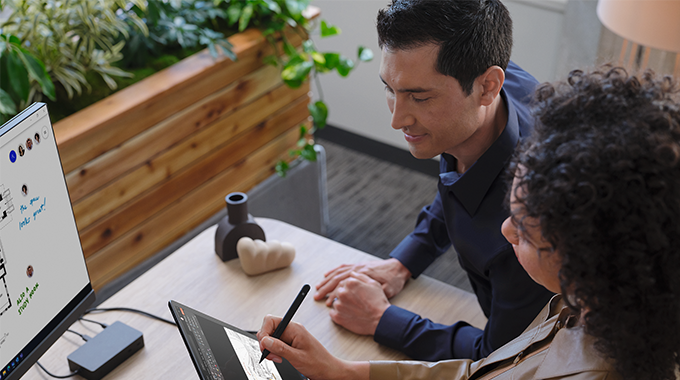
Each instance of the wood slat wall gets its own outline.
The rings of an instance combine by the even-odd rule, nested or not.
[[[275,162],[288,156],[287,151],[294,147],[299,136],[298,125],[308,122],[309,85],[305,84],[300,89],[290,89],[281,82],[277,68],[262,64],[262,58],[274,52],[258,30],[248,30],[229,38],[239,59],[235,62],[222,58],[215,60],[205,51],[192,56],[161,72],[119,92],[55,124],[55,134],[93,287],[98,289],[150,257],[225,207],[224,197],[232,191],[246,191],[273,174]],[[291,34],[288,39],[300,47],[301,37]]]

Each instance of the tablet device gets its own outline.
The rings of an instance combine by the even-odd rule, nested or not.
[[[307,380],[305,376],[300,374],[289,362],[283,359],[283,363],[278,364],[266,359],[258,363],[262,353],[259,349],[259,343],[254,335],[211,317],[191,308],[171,300],[169,307],[200,378],[204,380],[229,380],[233,379],[254,380]]]

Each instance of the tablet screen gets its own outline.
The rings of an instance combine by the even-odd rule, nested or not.
[[[258,363],[262,354],[259,349],[258,341],[244,335],[242,335],[226,328],[224,328],[240,362],[249,380],[282,380],[281,376],[272,361],[266,360],[262,361],[262,363]]]
[[[258,363],[261,355],[258,342],[254,336],[226,323],[220,321],[174,301],[169,301],[170,308],[197,370],[202,379],[218,380],[229,379],[258,380],[298,380],[307,378],[300,374],[286,361],[280,364],[276,364],[268,360]]]

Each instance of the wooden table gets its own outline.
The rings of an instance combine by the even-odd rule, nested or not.
[[[168,300],[173,299],[246,330],[258,330],[265,314],[283,315],[303,284],[308,283],[313,286],[319,282],[326,271],[344,263],[357,263],[378,258],[277,220],[259,218],[258,222],[265,231],[267,239],[291,242],[296,247],[296,258],[290,267],[253,277],[248,276],[241,270],[239,259],[223,263],[214,252],[214,240],[215,226],[207,229],[103,303],[100,307],[127,307],[140,309],[172,320],[167,304]],[[109,323],[121,321],[143,332],[145,347],[108,375],[105,379],[183,379],[198,378],[178,331],[171,325],[133,313],[123,312],[107,312],[99,314],[90,314],[87,318]],[[480,328],[487,322],[473,294],[422,275],[416,280],[409,281],[402,292],[390,301],[394,304],[416,312],[437,322],[449,324],[463,319]],[[309,295],[292,320],[301,323],[334,354],[344,359],[406,359],[403,354],[375,343],[371,337],[356,335],[333,323],[324,302],[316,302]],[[68,373],[67,356],[84,342],[75,334],[65,333],[40,361],[49,370],[58,375]],[[71,328],[94,337],[102,329],[98,325],[84,322],[76,322]],[[35,366],[25,375],[24,379],[51,379]]]

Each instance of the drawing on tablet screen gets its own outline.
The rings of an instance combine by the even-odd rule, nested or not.
[[[249,337],[237,333],[229,329],[224,328],[228,336],[246,374],[249,380],[283,380],[273,362],[269,360],[265,360],[258,364],[261,354],[259,347],[258,341]]]

